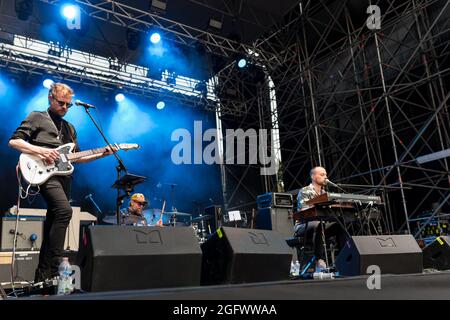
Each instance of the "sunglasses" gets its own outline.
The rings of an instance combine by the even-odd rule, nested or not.
[[[143,202],[133,201],[139,205],[144,206],[147,204],[144,202]]]
[[[62,106],[67,105],[68,109],[69,108],[73,106],[73,103],[71,102],[68,103],[68,102],[61,101],[57,99],[53,94],[52,97],[59,105],[59,106],[64,107]]]

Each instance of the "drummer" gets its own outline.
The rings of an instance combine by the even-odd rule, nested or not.
[[[121,224],[125,225],[144,226],[148,226],[148,222],[143,214],[143,210],[148,204],[145,197],[142,193],[134,193],[131,197],[128,208],[121,209]]]

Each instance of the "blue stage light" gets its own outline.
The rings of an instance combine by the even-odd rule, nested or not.
[[[242,58],[238,61],[238,67],[240,68],[244,68],[247,64],[247,63],[246,59]]]
[[[54,84],[54,81],[50,79],[45,79],[43,82],[43,86],[48,89],[50,89],[53,84]]]
[[[120,93],[121,94],[117,94],[115,97],[116,102],[123,102],[125,99],[125,95]]]
[[[164,109],[165,105],[165,102],[161,101],[159,102],[158,102],[156,106],[157,108],[157,109],[161,110]]]
[[[72,20],[76,17],[79,10],[80,9],[76,6],[71,4],[67,4],[62,7],[62,15],[67,19]]]
[[[155,33],[152,34],[150,38],[150,41],[154,44],[156,44],[160,42],[161,38],[160,34],[155,32]]]

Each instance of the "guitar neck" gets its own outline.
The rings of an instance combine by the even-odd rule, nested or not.
[[[67,159],[71,161],[75,160],[92,155],[93,155],[106,152],[106,148],[104,147],[100,148],[99,148],[87,150],[85,151],[77,152],[70,154],[67,155]]]

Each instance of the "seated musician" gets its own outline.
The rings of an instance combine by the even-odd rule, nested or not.
[[[307,225],[307,231],[305,235],[306,223],[297,222],[294,228],[295,236],[301,237],[305,236],[310,237],[311,235],[313,241],[314,253],[316,261],[316,272],[324,271],[327,267],[326,262],[326,252],[324,247],[324,243],[322,235],[324,234],[326,240],[331,235],[336,233],[336,228],[335,223],[322,223],[319,221],[309,221]],[[299,212],[309,208],[306,202],[326,192],[325,188],[327,181],[327,173],[325,168],[317,166],[311,169],[310,173],[311,179],[311,184],[300,189],[297,198],[297,208]],[[322,233],[322,224],[325,224],[324,229]]]
[[[146,207],[148,203],[145,198],[145,196],[141,193],[136,193],[132,195],[128,208],[121,210],[121,224],[127,225],[142,226],[147,226],[148,224],[143,212],[144,207]]]

